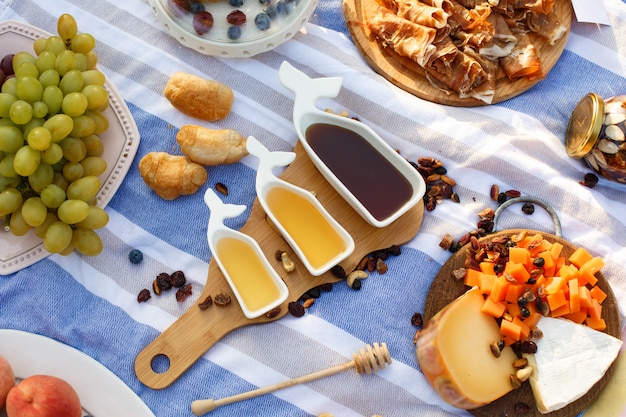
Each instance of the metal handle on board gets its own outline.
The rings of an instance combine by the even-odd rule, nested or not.
[[[562,237],[562,229],[560,221],[556,212],[548,203],[543,200],[536,197],[523,196],[514,198],[508,200],[502,204],[495,210],[495,214],[493,220],[493,230],[496,231],[497,229],[497,223],[500,216],[505,209],[510,206],[517,203],[522,203],[529,202],[537,205],[541,207],[547,211],[551,217],[553,221],[555,232],[556,237]]]

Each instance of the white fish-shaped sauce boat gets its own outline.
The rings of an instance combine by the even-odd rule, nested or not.
[[[292,152],[270,152],[255,137],[249,136],[246,144],[248,152],[259,159],[256,180],[256,191],[258,200],[268,217],[307,269],[311,275],[318,276],[326,272],[349,256],[354,251],[355,245],[351,235],[332,217],[313,193],[281,179],[274,175],[273,170],[287,166],[294,161],[296,154]]]
[[[258,317],[283,303],[289,295],[288,287],[270,264],[256,241],[248,235],[225,226],[224,220],[241,215],[246,209],[246,205],[225,204],[210,187],[205,193],[204,200],[210,210],[210,214],[207,230],[207,241],[212,254],[219,268],[230,286],[246,317],[251,319]]]
[[[333,77],[312,79],[288,63],[283,61],[279,70],[279,78],[282,84],[295,93],[293,121],[300,143],[318,170],[334,188],[367,222],[376,227],[386,227],[421,201],[426,189],[424,181],[416,169],[412,166],[367,125],[359,121],[318,109],[315,104],[319,99],[336,97],[341,89],[342,77]]]

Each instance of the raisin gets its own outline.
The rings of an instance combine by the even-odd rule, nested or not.
[[[328,292],[332,290],[333,286],[333,284],[331,283],[324,283],[317,287],[322,291],[327,292]]]
[[[519,402],[514,405],[515,414],[518,415],[522,415],[526,414],[530,412],[531,408],[530,406],[524,403],[520,402]]]
[[[400,246],[396,245],[392,245],[391,247],[387,248],[386,252],[390,255],[393,256],[398,256],[401,254],[401,250]]]
[[[160,273],[156,278],[156,280],[157,284],[162,291],[166,291],[170,289],[171,289],[172,286],[170,280],[170,275],[166,273]]]
[[[170,283],[172,287],[179,288],[183,286],[186,282],[186,278],[183,272],[181,271],[174,271],[170,276]]]
[[[507,196],[504,192],[500,192],[497,197],[497,200],[498,204],[501,204],[507,201],[508,197]]]
[[[521,344],[521,351],[522,353],[533,354],[537,352],[537,346],[535,342],[534,341],[530,341],[526,340],[528,341],[523,341]]]
[[[205,299],[205,300],[198,304],[198,306],[201,310],[205,310],[209,308],[209,307],[213,302],[211,295],[208,295]]]
[[[538,257],[533,260],[533,265],[539,267],[543,267],[545,264],[545,259],[541,257]]]
[[[528,215],[530,215],[534,213],[535,209],[534,205],[531,203],[524,203],[522,207],[522,212]]]
[[[305,310],[303,306],[300,303],[296,302],[290,302],[288,305],[288,310],[292,316],[297,317],[301,317],[305,314]]]
[[[219,306],[225,306],[231,302],[231,297],[223,291],[220,291],[215,295],[214,299],[214,303]]]
[[[580,182],[580,184],[590,188],[594,188],[597,184],[599,180],[598,176],[592,173],[586,173],[584,177],[584,181]]]
[[[334,265],[336,266],[332,267],[331,272],[335,277],[341,279],[345,279],[347,275],[344,269],[341,265]]]
[[[185,299],[191,295],[192,295],[192,288],[191,284],[186,284],[182,286],[176,291],[176,300],[179,302],[185,301]]]
[[[417,312],[415,313],[414,313],[411,319],[411,323],[413,326],[420,327],[423,325],[423,318],[421,313]]]
[[[149,290],[144,288],[139,293],[137,299],[138,303],[140,303],[148,301],[151,297],[150,291]]]

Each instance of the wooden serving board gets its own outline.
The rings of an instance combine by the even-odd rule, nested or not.
[[[525,403],[531,407],[531,411],[523,416],[528,417],[573,417],[589,406],[598,396],[609,380],[615,368],[615,363],[613,363],[602,379],[595,384],[589,392],[578,400],[559,410],[546,414],[542,414],[537,410],[530,385],[526,382],[518,389],[488,405],[468,411],[476,417],[491,417],[504,415],[515,416],[514,408],[516,403]],[[462,249],[450,258],[442,267],[432,284],[427,297],[423,314],[426,321],[445,306],[469,289],[461,282],[455,280],[452,275],[453,271],[464,266],[466,251]],[[605,332],[617,338],[621,337],[620,317],[617,302],[610,286],[605,277],[601,273],[597,273],[598,282],[597,286],[607,293],[607,297],[603,303],[603,316],[607,325]],[[560,242],[563,246],[562,254],[568,258],[577,248],[562,238],[546,233],[535,231],[529,231],[531,235],[539,233],[552,242]],[[511,235],[520,232],[524,229],[509,229],[486,236],[481,240],[490,240],[497,236],[504,235]]]
[[[143,350],[138,355],[135,361],[135,371],[139,379],[146,385],[155,389],[161,389],[170,385],[226,334],[240,327],[274,321],[288,313],[287,305],[311,289],[326,283],[335,283],[339,281],[330,271],[318,277],[311,276],[288,245],[268,221],[257,199],[255,199],[248,221],[240,230],[254,238],[259,244],[265,255],[289,288],[289,298],[281,307],[280,313],[271,319],[264,316],[253,319],[246,318],[227,282],[214,260],[210,261],[206,285],[198,299],[199,304],[209,295],[214,298],[218,291],[223,291],[230,295],[232,302],[222,308],[214,304],[204,311],[194,304],[175,322]],[[422,223],[424,208],[422,200],[406,213],[386,228],[377,228],[364,221],[327,182],[314,166],[299,143],[295,147],[296,158],[280,178],[313,192],[328,211],[352,236],[355,243],[355,250],[341,265],[347,273],[352,271],[363,257],[373,251],[408,242],[416,235]],[[276,250],[286,251],[296,264],[296,270],[287,274],[275,257]],[[161,374],[152,369],[152,361],[161,354],[169,358],[169,368]]]
[[[416,96],[429,101],[446,105],[471,107],[487,105],[483,101],[472,98],[460,98],[457,93],[447,94],[432,86],[426,78],[423,68],[409,58],[401,56],[389,48],[383,47],[380,42],[375,39],[364,24],[375,14],[379,5],[377,0],[343,0],[343,8],[348,29],[355,44],[367,62],[375,71],[400,88]],[[561,19],[561,23],[567,27],[567,33],[552,46],[547,43],[543,38],[533,33],[529,34],[531,40],[538,50],[546,74],[551,70],[558,60],[566,45],[573,14],[570,0],[557,0],[554,6],[554,10]],[[541,80],[521,79],[511,82],[500,69],[497,76],[496,92],[492,102],[494,104],[510,99],[528,90]]]

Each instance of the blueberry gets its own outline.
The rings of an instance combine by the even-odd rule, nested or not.
[[[276,5],[271,5],[265,9],[265,13],[271,18],[269,19],[274,19],[278,14],[278,10]]]
[[[260,12],[262,13],[257,14],[255,18],[255,23],[258,28],[263,31],[268,29],[270,26],[270,18],[268,14],[264,12]]]
[[[141,251],[137,249],[132,249],[134,250],[131,250],[128,256],[131,263],[136,264],[140,263],[143,259],[143,255]]]
[[[284,15],[288,15],[290,11],[289,10],[286,3],[282,1],[279,1],[277,4],[277,9],[279,14]]]
[[[229,39],[234,40],[240,38],[241,34],[241,28],[238,26],[233,26],[235,25],[228,27],[227,35]]]
[[[190,10],[188,10],[192,13],[198,13],[206,10],[204,4],[198,1],[194,1],[190,6]]]
[[[240,7],[244,4],[244,0],[229,0],[229,4],[234,7]]]

